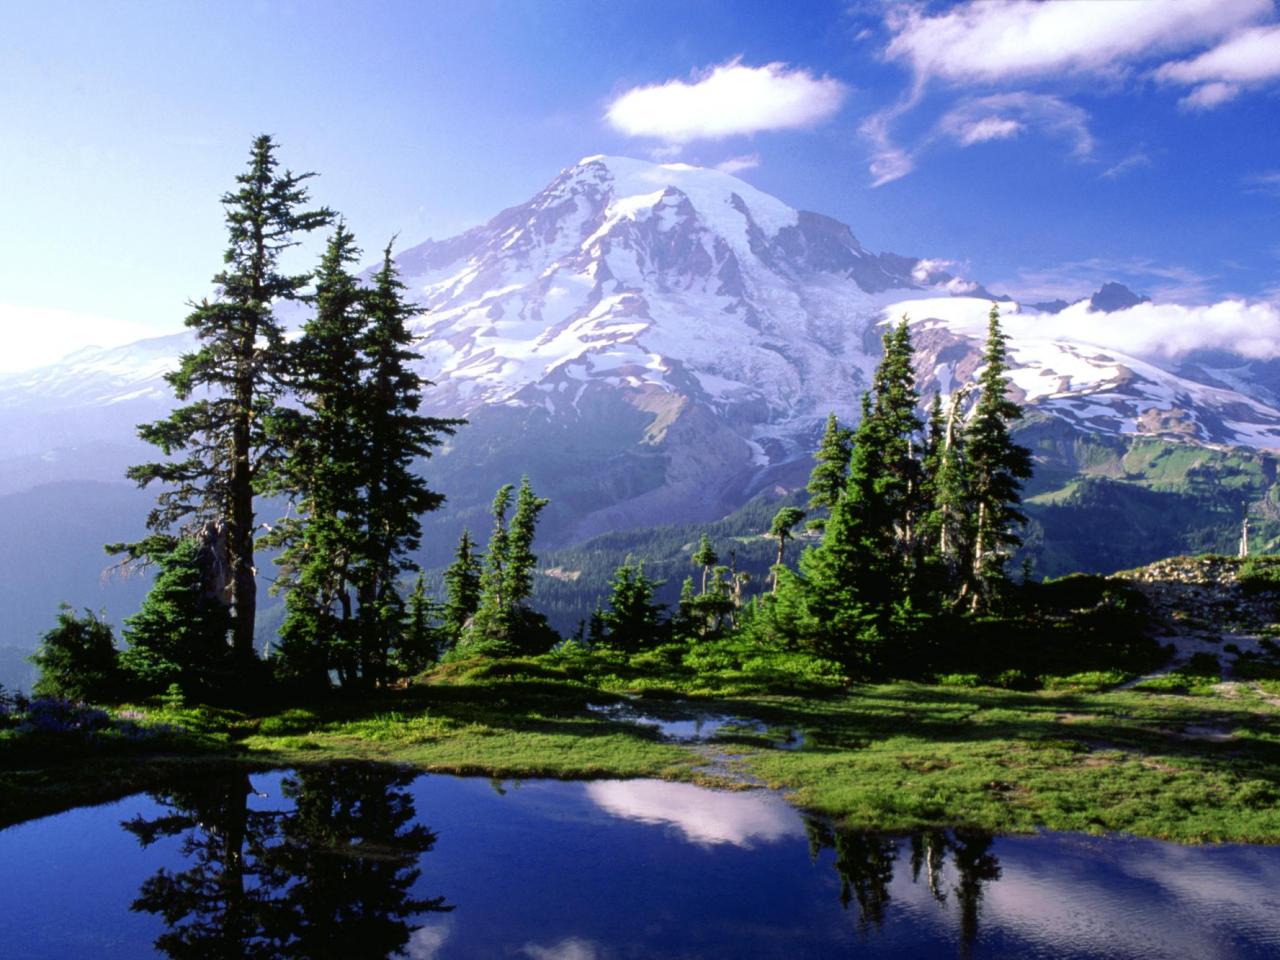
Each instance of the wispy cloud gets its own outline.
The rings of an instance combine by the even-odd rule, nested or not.
[[[1184,109],[1207,110],[1234,99],[1247,87],[1261,85],[1280,78],[1280,23],[1243,30],[1209,50],[1193,58],[1166,63],[1155,71],[1156,80],[1195,88],[1178,102]]]
[[[1181,109],[1189,111],[1201,111],[1210,110],[1237,97],[1241,91],[1239,85],[1223,82],[1215,81],[1200,85],[1189,94],[1179,99],[1178,104]]]
[[[412,960],[438,960],[441,952],[452,931],[451,919],[446,920],[422,925],[414,932],[406,946],[405,956]]]
[[[1060,263],[1048,268],[1021,270],[1014,279],[994,283],[992,288],[1007,290],[1022,302],[1059,299],[1071,301],[1087,296],[1107,281],[1118,281],[1161,302],[1175,302],[1207,303],[1214,297],[1212,282],[1215,278],[1181,265],[1163,263],[1144,257],[1120,259],[1098,257]]]
[[[1009,81],[1069,73],[1116,75],[1159,52],[1191,48],[1213,40],[1273,12],[1273,0],[1148,0],[1142,3],[1096,2],[1084,7],[1074,0],[1016,0],[1004,4],[971,0],[933,17],[914,7],[892,8],[888,20],[893,36],[885,55],[909,63],[918,76],[936,77],[960,83]]]
[[[910,89],[897,102],[868,116],[858,129],[871,146],[869,164],[873,187],[907,176],[939,134],[960,147],[1023,136],[1038,126],[1052,134],[1071,135],[1074,157],[1089,157],[1094,147],[1085,112],[1043,89],[1066,79],[1104,81],[1110,90],[1123,90],[1128,82],[1150,77],[1191,88],[1178,102],[1187,111],[1209,110],[1280,74],[1280,25],[1274,24],[1275,0],[1146,0],[1140,2],[1061,0],[967,0],[935,14],[928,5],[886,0],[884,59],[906,65],[911,71]],[[1007,112],[974,115],[972,104],[989,98],[979,97],[952,108],[930,135],[903,143],[893,135],[898,120],[923,102],[925,91],[968,88],[998,96],[1042,97],[1056,104],[1059,121],[1051,113],[1032,118]],[[1109,168],[1102,176],[1114,178],[1149,162],[1135,155]],[[990,93],[1011,88],[1038,88],[1034,92]]]
[[[1261,193],[1280,197],[1280,169],[1261,172],[1247,176],[1242,179],[1241,183],[1245,190],[1250,192]]]
[[[716,170],[730,174],[734,174],[759,167],[761,163],[759,154],[751,154],[729,158],[715,165]]]
[[[1144,149],[1139,148],[1105,170],[1100,175],[1101,179],[1115,180],[1137,169],[1151,166],[1151,159]]]
[[[606,110],[606,120],[616,129],[628,135],[656,137],[674,145],[701,139],[711,140],[764,131],[810,127],[829,119],[838,111],[849,90],[841,81],[828,77],[817,77],[807,70],[776,63],[751,68],[735,60],[700,73],[692,83],[674,79],[663,84],[633,88],[615,99]]]
[[[859,132],[871,145],[870,171],[873,178],[872,187],[878,187],[904,177],[914,169],[915,159],[913,152],[897,145],[890,132],[892,123],[916,107],[923,95],[923,85],[915,84],[910,91],[893,104],[866,117],[859,126]]]
[[[569,937],[557,943],[547,946],[530,943],[521,948],[521,954],[531,960],[602,960],[604,953],[598,945],[592,941],[576,937]]]
[[[1070,144],[1072,155],[1078,158],[1088,157],[1093,152],[1094,140],[1089,129],[1087,111],[1052,95],[1016,92],[966,100],[950,110],[938,123],[939,132],[965,146],[1012,137],[1028,129],[1039,129],[1050,135],[1062,138]]]

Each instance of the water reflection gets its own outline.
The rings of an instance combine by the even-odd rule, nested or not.
[[[918,884],[923,880],[934,902],[944,909],[954,897],[958,913],[960,956],[969,956],[979,934],[979,915],[986,885],[1001,878],[999,860],[992,851],[994,836],[975,829],[959,828],[952,830],[929,830],[913,833],[906,841],[910,854],[911,883]],[[824,849],[834,852],[834,866],[840,881],[840,902],[847,910],[856,900],[858,929],[864,935],[883,926],[902,840],[875,833],[837,829],[822,821],[806,817],[805,826],[811,860],[816,862]]]
[[[351,958],[583,960],[736,960],[754,956],[785,960],[1036,957],[1045,960],[1126,960],[1133,957],[1221,960],[1280,957],[1280,847],[1181,847],[1147,840],[1058,834],[995,838],[971,829],[924,830],[897,837],[847,830],[801,815],[770,791],[717,792],[657,781],[510,781],[497,790],[487,779],[409,775],[392,767],[348,766],[204,777],[156,795],[71,811],[0,832],[0,954],[7,960],[182,958]]]
[[[745,848],[802,834],[796,813],[778,794],[760,791],[746,792],[714,792],[691,784],[650,780],[594,781],[585,786],[586,796],[601,809],[616,817],[647,823],[673,826],[690,842],[701,845],[727,844]]]
[[[426,913],[451,910],[442,897],[424,899],[411,893],[421,874],[417,861],[434,846],[436,835],[415,820],[417,810],[406,787],[415,776],[395,768],[342,764],[296,772],[282,779],[282,791],[292,809],[258,809],[249,777],[242,773],[217,776],[152,797],[164,810],[161,816],[129,819],[122,825],[146,848],[165,838],[179,838],[182,868],[161,868],[144,881],[131,909],[162,916],[168,929],[154,941],[157,949],[175,960],[194,958],[386,958],[403,950],[416,928],[409,920]]]

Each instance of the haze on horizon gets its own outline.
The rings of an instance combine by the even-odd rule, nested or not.
[[[526,199],[581,156],[604,153],[719,167],[788,203],[842,219],[873,249],[949,258],[951,271],[1022,299],[1076,298],[1114,278],[1161,302],[1205,307],[1231,297],[1273,311],[1280,299],[1280,22],[1274,0],[911,4],[822,2],[785,12],[766,2],[648,3],[459,3],[251,4],[74,3],[8,5],[0,52],[0,176],[10,228],[0,238],[0,326],[7,340],[0,371],[35,366],[87,344],[108,345],[180,329],[188,300],[206,295],[225,243],[218,197],[230,187],[255,133],[271,132],[292,169],[317,171],[312,197],[344,213],[368,252],[398,233],[400,247],[452,235]]]

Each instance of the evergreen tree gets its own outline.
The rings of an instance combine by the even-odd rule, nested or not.
[[[624,650],[633,651],[657,644],[662,636],[662,615],[665,607],[653,601],[655,590],[662,584],[645,575],[642,561],[634,564],[630,557],[616,569],[610,583],[609,610],[602,615],[609,643]]]
[[[940,391],[932,396],[926,428],[926,439],[921,464],[921,499],[926,508],[921,520],[918,541],[919,552],[925,557],[933,558],[937,556],[939,533],[936,506],[938,481],[942,456],[946,443],[946,421],[943,410]]]
[[[792,531],[805,516],[805,511],[798,507],[782,507],[775,515],[772,521],[769,535],[776,538],[778,542],[777,554],[774,567],[773,588],[772,592],[776,593],[778,588],[780,569],[784,565],[785,555],[785,545],[788,539],[792,539]]]
[[[734,588],[733,573],[729,566],[717,565],[711,569],[711,576],[706,589],[695,598],[694,605],[697,635],[702,639],[709,639],[719,635],[732,619],[734,608]]]
[[[809,494],[808,511],[831,510],[843,495],[847,483],[853,432],[840,425],[834,413],[828,416],[822,440],[814,458],[815,464],[810,476],[807,488]],[[825,517],[819,517],[810,522],[810,529],[821,530],[825,524]]]
[[[505,519],[512,502],[512,486],[508,484],[499,489],[492,506],[495,523],[480,581],[481,597],[465,641],[479,651],[505,654],[521,649],[532,653],[553,643],[554,634],[543,619],[528,608],[527,601],[532,592],[536,556],[531,552],[538,516],[549,501],[535,496],[527,476],[522,479],[510,523]]]
[[[464,529],[460,538],[453,563],[445,570],[443,577],[446,593],[443,629],[446,644],[452,648],[458,643],[469,621],[476,613],[481,598],[481,566],[468,531]]]
[[[711,571],[719,561],[719,557],[711,546],[708,536],[704,533],[700,538],[698,546],[691,558],[693,564],[702,567],[701,594],[706,594],[708,587],[708,578]]]
[[[522,604],[531,596],[533,588],[533,574],[538,560],[531,550],[538,520],[542,511],[549,503],[548,499],[535,496],[528,477],[524,476],[517,494],[515,510],[510,527],[508,541],[508,573],[511,603]]]
[[[906,316],[884,336],[885,351],[874,377],[875,401],[870,426],[872,431],[870,439],[877,464],[875,481],[885,514],[884,521],[891,525],[895,547],[905,559],[913,553],[917,525],[921,511],[922,473],[916,454],[918,437],[923,426],[917,412],[919,397],[914,385],[913,350]]]
[[[404,608],[397,587],[399,576],[413,568],[408,556],[421,545],[421,514],[440,508],[445,497],[429,488],[424,478],[413,469],[415,462],[429,457],[444,435],[452,435],[464,421],[423,416],[419,412],[423,389],[433,385],[410,368],[418,356],[408,348],[414,339],[406,324],[421,311],[407,302],[388,244],[381,265],[362,301],[365,324],[361,345],[368,369],[353,427],[365,439],[364,498],[359,506],[363,536],[355,571],[359,624],[360,672],[365,683],[380,683],[385,677],[388,652],[399,633]]]
[[[408,601],[405,617],[399,638],[394,648],[392,660],[395,672],[401,676],[412,676],[421,672],[439,659],[441,632],[433,626],[435,606],[427,595],[424,575],[420,570]]]
[[[976,609],[989,599],[992,589],[1006,577],[1005,567],[1011,549],[1022,542],[1016,530],[1026,519],[1019,509],[1022,483],[1032,475],[1031,451],[1013,441],[1010,426],[1022,416],[1019,405],[1008,398],[1006,338],[1000,327],[998,306],[993,303],[989,316],[988,335],[984,353],[984,367],[978,379],[980,394],[964,435],[969,484],[969,512],[974,524],[972,574],[975,588],[973,604]]]
[[[863,396],[864,415],[855,433],[846,492],[831,511],[821,544],[802,553],[799,565],[801,578],[790,582],[803,593],[803,614],[795,620],[802,641],[822,655],[867,668],[877,660],[887,617],[886,605],[895,597],[892,524],[882,492],[880,462],[876,445],[879,439],[868,396]]]
[[[302,183],[312,174],[278,173],[274,142],[265,134],[254,141],[248,170],[236,178],[240,188],[222,197],[229,236],[224,269],[213,278],[219,292],[216,300],[199,302],[185,321],[200,341],[196,351],[183,356],[178,370],[166,375],[179,401],[187,402],[165,419],[140,427],[140,436],[174,459],[131,467],[127,475],[142,486],[157,480],[166,485],[149,517],[148,527],[163,536],[176,525],[188,534],[208,520],[224,527],[234,650],[241,661],[252,659],[256,606],[254,493],[270,458],[271,444],[263,429],[281,390],[280,358],[285,355],[283,331],[271,313],[274,304],[300,299],[310,277],[281,273],[279,255],[298,242],[295,237],[329,223],[332,214],[324,209],[306,211],[307,193]],[[139,560],[157,546],[155,538],[132,544],[116,544],[110,548]]]
[[[124,638],[128,646],[120,657],[121,667],[137,681],[143,693],[157,693],[176,683],[187,696],[203,697],[227,689],[232,667],[227,641],[228,615],[225,606],[206,591],[198,541],[183,538],[172,551],[157,558],[159,572],[139,611],[124,620]]]
[[[268,492],[289,494],[298,512],[278,522],[263,542],[282,549],[276,561],[282,569],[273,590],[286,592],[286,618],[280,633],[278,673],[318,688],[327,685],[330,666],[346,679],[358,672],[352,589],[353,567],[361,550],[366,440],[360,428],[360,390],[369,365],[360,347],[365,318],[361,308],[363,293],[350,268],[361,255],[344,223],[340,220],[329,242],[316,275],[315,314],[292,349],[293,361],[289,379],[298,406],[278,409],[269,426],[286,454],[268,475]]]
[[[606,625],[604,612],[597,602],[589,619],[587,630],[587,641],[589,646],[594,648],[606,643]]]
[[[928,523],[934,534],[934,555],[942,574],[942,592],[957,600],[967,588],[973,545],[974,518],[970,496],[970,486],[963,428],[959,421],[960,404],[968,391],[964,387],[953,395],[937,455],[936,470],[931,483],[932,506]]]
[[[39,675],[31,691],[37,696],[89,701],[109,699],[119,694],[120,678],[118,655],[110,626],[86,609],[82,619],[67,605],[63,604],[58,611],[57,625],[44,635],[36,652],[29,660],[39,668]]]
[[[509,606],[510,589],[508,582],[509,540],[507,513],[510,508],[514,488],[512,484],[505,484],[499,488],[491,505],[494,526],[488,545],[480,578],[480,598],[469,629],[465,638],[467,645],[481,648],[483,652],[508,652],[506,647],[512,627]]]
[[[697,608],[697,597],[692,576],[684,578],[675,613],[671,622],[671,630],[674,638],[678,640],[689,640],[699,635],[698,627],[699,619]]]

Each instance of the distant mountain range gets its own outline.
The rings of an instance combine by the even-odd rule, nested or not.
[[[564,170],[535,197],[454,238],[420,244],[397,255],[402,278],[427,311],[416,321],[422,372],[435,382],[426,399],[431,410],[472,420],[425,470],[451,507],[436,519],[425,560],[442,561],[461,525],[487,532],[485,509],[495,487],[529,473],[537,490],[553,498],[541,534],[545,546],[565,546],[608,531],[724,517],[755,496],[802,486],[822,423],[830,411],[851,422],[877,359],[883,321],[906,313],[912,323],[923,390],[948,393],[978,368],[987,310],[998,298],[1012,337],[1013,380],[1037,437],[1054,436],[1037,451],[1054,477],[1070,475],[1065,437],[1108,438],[1122,444],[1141,438],[1218,448],[1280,449],[1280,373],[1272,363],[1204,351],[1171,360],[1130,355],[1071,335],[1072,317],[1107,312],[1121,325],[1148,300],[1112,282],[1086,299],[1021,306],[947,270],[945,260],[869,252],[846,225],[820,214],[798,211],[727,173],[597,155]],[[135,437],[135,424],[161,416],[172,402],[163,375],[193,343],[186,332],[111,349],[85,348],[46,368],[0,376],[0,498],[7,501],[53,483],[120,483],[125,465],[153,456]],[[78,605],[96,606],[101,595],[71,579],[31,586],[32,610],[9,627],[20,642],[51,620],[50,586]],[[116,530],[116,539],[140,533],[141,515]],[[39,551],[36,539],[9,545],[13,550]]]

